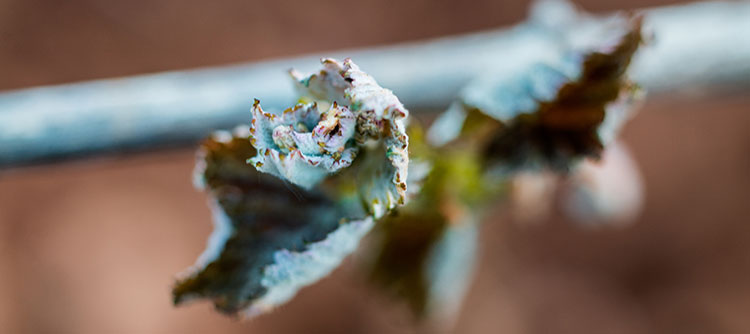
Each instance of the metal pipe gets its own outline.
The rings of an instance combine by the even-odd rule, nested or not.
[[[0,93],[0,168],[115,151],[142,149],[148,147],[193,143],[215,129],[232,127],[236,124],[249,121],[252,98],[258,97],[267,109],[281,109],[289,106],[296,100],[292,85],[285,73],[291,66],[305,71],[317,68],[320,54],[300,57],[185,71],[180,71],[26,89]],[[500,73],[558,53],[561,33],[532,17],[529,21],[510,28],[391,46],[329,53],[324,56],[350,57],[384,86],[392,89],[410,110],[441,109],[448,105],[462,86],[474,76],[491,72]],[[669,91],[700,86],[750,84],[750,2],[706,2],[644,10],[647,26],[657,35],[654,43],[640,53],[633,65],[634,78],[652,92]],[[563,33],[569,36],[586,29],[585,23],[577,23]]]

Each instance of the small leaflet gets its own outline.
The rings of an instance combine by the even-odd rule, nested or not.
[[[217,309],[228,314],[257,315],[289,300],[299,289],[324,277],[358,246],[359,240],[378,223],[376,232],[381,244],[371,270],[373,280],[407,302],[418,316],[445,316],[455,312],[471,280],[476,254],[479,222],[494,199],[509,186],[510,177],[520,171],[570,171],[586,158],[597,159],[628,118],[641,96],[639,88],[627,78],[627,67],[641,43],[641,17],[629,16],[618,19],[584,47],[574,47],[556,62],[540,63],[510,75],[478,79],[465,88],[456,104],[436,120],[425,141],[420,128],[414,124],[407,132],[408,111],[391,91],[382,87],[350,60],[322,59],[323,69],[307,76],[292,70],[291,75],[301,96],[299,104],[280,113],[263,110],[257,99],[252,107],[253,118],[250,128],[235,133],[221,132],[206,140],[201,147],[196,170],[196,185],[208,192],[216,226],[207,247],[194,266],[173,288],[175,304],[198,298],[212,299]],[[586,201],[605,211],[611,202]],[[595,190],[599,182],[579,191]]]
[[[298,90],[303,97],[316,101],[320,104],[336,104],[347,108],[356,115],[356,126],[355,139],[362,148],[362,162],[358,166],[357,185],[363,200],[367,205],[375,218],[382,217],[387,211],[405,203],[406,198],[409,163],[408,147],[409,139],[405,129],[409,112],[390,90],[380,87],[372,77],[362,71],[348,58],[341,62],[328,58],[322,60],[323,69],[316,73],[307,76],[293,70],[289,73],[294,79]]]
[[[405,302],[417,317],[439,319],[444,322],[449,322],[455,315],[472,280],[477,253],[479,223],[476,216],[468,215],[457,221],[447,221],[445,216],[434,210],[425,209],[417,211],[408,210],[397,215],[385,218],[379,225],[378,234],[381,240],[381,244],[371,271],[371,278],[374,283]]]
[[[289,184],[268,174],[259,173],[245,162],[256,153],[246,136],[222,132],[206,140],[200,148],[198,166],[196,170],[196,183],[210,195],[215,227],[207,248],[187,275],[178,281],[173,291],[175,305],[197,298],[211,299],[220,312],[250,316],[264,312],[290,299],[299,288],[315,282],[337,267],[344,257],[354,251],[359,241],[373,227],[373,219],[356,206],[349,205],[347,201],[336,201],[322,192],[306,190]]]
[[[255,100],[252,111],[253,116],[250,141],[259,153],[248,162],[262,172],[268,173],[309,190],[327,176],[349,166],[356,156],[359,148],[354,141],[356,126],[356,117],[346,106],[338,106],[335,102],[327,112],[321,113],[316,103],[300,104],[286,110],[280,115],[264,112],[260,105],[260,101]]]
[[[409,160],[405,124],[408,112],[390,91],[382,88],[348,59],[343,64],[326,58],[323,71],[304,80],[309,98],[317,97],[323,100],[299,104],[280,113],[265,112],[257,99],[252,108],[253,117],[251,127],[231,133],[219,131],[200,147],[194,184],[209,194],[215,227],[207,248],[193,267],[173,288],[175,305],[196,298],[210,299],[224,313],[250,316],[262,313],[291,299],[299,289],[317,281],[335,269],[346,256],[355,250],[360,240],[373,226],[376,220],[406,201]],[[422,162],[414,166],[414,177],[423,178],[430,168]],[[422,181],[411,178],[411,193],[417,190]]]
[[[627,78],[627,69],[633,55],[640,46],[642,39],[641,33],[642,17],[638,16],[616,17],[600,28],[601,32],[583,48],[569,51],[557,63],[539,63],[511,75],[480,78],[468,85],[462,92],[460,102],[455,104],[435,122],[445,133],[454,133],[452,138],[440,138],[436,132],[430,132],[431,138],[439,144],[444,144],[458,136],[479,137],[487,167],[505,172],[547,169],[566,171],[585,157],[598,158],[607,143],[611,142],[642,96],[641,91]],[[451,131],[450,125],[456,121],[462,126],[459,132]]]
[[[421,128],[412,125],[409,130],[412,151],[411,155],[412,161],[423,160],[431,161],[431,168],[420,173],[429,172],[422,185],[422,191],[394,214],[384,217],[374,231],[378,244],[375,257],[369,270],[371,281],[391,295],[403,301],[417,317],[437,320],[448,329],[472,280],[477,251],[479,222],[485,201],[492,201],[497,193],[485,188],[481,180],[481,169],[475,156],[470,150],[454,149],[433,150],[424,142]],[[419,174],[415,169],[410,175]]]

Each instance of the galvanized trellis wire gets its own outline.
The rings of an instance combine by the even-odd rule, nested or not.
[[[320,54],[248,64],[155,74],[11,91],[0,94],[0,168],[113,151],[194,142],[212,130],[249,122],[249,108],[253,97],[261,98],[266,109],[281,109],[293,104],[295,96],[290,81],[283,73],[292,67],[304,70],[316,67]],[[544,27],[537,18],[510,28],[386,47],[328,53],[324,56],[351,57],[384,86],[393,90],[411,110],[441,109],[448,105],[462,86],[474,76],[488,72],[500,73],[541,59],[555,52],[562,34],[575,34],[586,28],[584,23],[575,23],[563,32]],[[716,85],[750,85],[750,2],[707,2],[686,5],[645,9],[647,27],[656,34],[656,40],[640,53],[633,66],[633,76],[652,93]]]

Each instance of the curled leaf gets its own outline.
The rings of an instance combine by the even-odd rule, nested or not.
[[[410,166],[410,184],[412,176],[428,173],[422,184],[423,190],[395,213],[383,218],[374,231],[379,242],[375,259],[370,270],[372,281],[394,296],[404,301],[417,317],[441,321],[441,326],[447,329],[472,279],[478,241],[479,218],[482,214],[484,201],[491,200],[491,193],[481,183],[481,170],[472,151],[448,149],[435,150],[424,143],[422,129],[415,125],[409,128],[412,152],[412,161],[429,161],[429,168],[418,170]]]
[[[320,113],[316,104],[299,104],[292,108],[286,110],[280,115],[264,112],[260,105],[260,101],[256,100],[252,110],[253,116],[250,141],[259,153],[248,162],[262,172],[271,174],[307,189],[313,187],[328,175],[349,166],[355,158],[359,148],[354,142],[356,122],[354,114],[345,106],[338,106],[335,102],[326,113]]]
[[[199,258],[192,271],[173,288],[175,304],[196,298],[210,298],[219,310],[231,314],[242,312],[247,315],[261,313],[292,298],[297,290],[320,279],[338,266],[344,257],[354,251],[359,241],[374,226],[374,221],[405,201],[408,164],[408,138],[405,133],[405,119],[408,113],[392,93],[382,88],[347,59],[342,66],[334,60],[324,60],[326,68],[337,65],[347,69],[341,73],[322,71],[326,78],[310,78],[315,95],[329,100],[297,105],[281,113],[263,111],[257,99],[253,106],[252,127],[234,134],[220,132],[204,142],[199,152],[196,184],[210,194],[216,228],[205,253]],[[328,106],[322,113],[317,106]]]
[[[178,304],[197,298],[210,298],[221,312],[233,314],[243,311],[245,315],[253,315],[267,310],[288,300],[302,287],[318,280],[337,267],[341,260],[355,249],[358,242],[373,225],[373,219],[350,201],[340,198],[334,199],[321,191],[310,191],[288,184],[268,174],[260,173],[244,162],[257,153],[244,135],[221,133],[205,141],[200,150],[196,179],[210,195],[216,228],[206,251],[198,260],[191,272],[177,283],[173,290],[174,302]]]
[[[642,18],[637,15],[612,20],[586,48],[570,50],[556,63],[538,63],[513,75],[478,79],[463,90],[460,102],[456,104],[440,119],[436,120],[437,128],[456,137],[473,137],[480,143],[487,166],[507,172],[523,169],[543,169],[566,170],[585,157],[599,157],[606,143],[612,140],[641,96],[639,88],[627,78],[626,72],[633,55],[640,45]],[[436,130],[430,134],[436,142],[446,142],[454,138],[442,138]],[[444,130],[457,121],[460,129]]]
[[[451,322],[456,319],[457,314],[473,279],[478,255],[479,237],[479,223],[476,216],[471,215],[464,217],[464,220],[452,222],[447,226],[441,237],[432,247],[425,268],[430,279],[428,283],[429,298],[426,305],[426,311],[433,316],[442,319],[446,322]]]
[[[358,186],[363,201],[376,218],[381,216],[389,210],[405,202],[406,196],[409,160],[406,127],[408,112],[398,99],[390,90],[380,87],[372,77],[362,71],[349,59],[345,59],[343,63],[333,59],[322,59],[323,69],[316,73],[306,76],[294,70],[290,72],[302,96],[316,101],[320,104],[336,104],[349,108],[356,116],[356,126],[355,139],[368,152],[362,152],[366,157],[362,165],[365,176],[359,178]]]

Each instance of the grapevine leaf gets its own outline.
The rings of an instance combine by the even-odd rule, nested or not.
[[[356,127],[355,138],[360,145],[365,148],[364,156],[357,184],[363,201],[376,218],[381,217],[384,213],[405,202],[406,198],[409,161],[408,148],[409,139],[406,132],[406,123],[408,111],[390,90],[380,87],[374,79],[363,71],[348,58],[342,62],[332,59],[322,59],[323,69],[316,73],[306,76],[294,70],[290,72],[301,95],[305,98],[314,100],[321,104],[332,103],[349,108],[356,116]]]
[[[177,283],[173,291],[175,304],[198,298],[211,298],[217,309],[233,315],[243,310],[245,315],[253,315],[265,311],[290,299],[299,288],[317,281],[339,265],[341,260],[355,249],[359,240],[373,226],[373,219],[355,205],[350,205],[344,200],[335,201],[323,192],[307,190],[288,184],[268,174],[260,173],[244,162],[257,153],[245,136],[220,133],[205,141],[201,148],[196,180],[210,195],[216,228],[203,255],[199,258],[192,271]]]
[[[448,319],[452,317],[460,304],[471,280],[478,243],[478,222],[467,216],[461,221],[447,221],[446,217],[437,211],[431,210],[410,211],[405,210],[396,215],[387,217],[379,225],[379,231],[382,243],[371,272],[371,278],[375,283],[406,302],[415,315],[419,317],[430,317]]]
[[[354,114],[346,107],[333,104],[327,112],[320,113],[316,104],[299,104],[292,108],[286,110],[280,115],[264,112],[260,105],[260,101],[256,100],[253,106],[253,117],[251,131],[251,142],[259,153],[248,162],[262,172],[271,174],[307,189],[313,187],[328,175],[349,166],[356,156],[358,149],[353,140],[355,132],[356,120]]]
[[[410,171],[410,176],[429,172],[422,186],[422,191],[394,214],[386,217],[379,223],[375,233],[380,241],[378,252],[370,270],[373,282],[395,296],[403,300],[418,317],[429,317],[435,319],[450,320],[456,311],[471,280],[477,245],[477,233],[482,204],[492,197],[481,183],[481,169],[473,153],[466,150],[443,149],[437,152],[424,142],[421,128],[413,124],[409,129],[412,161],[430,161],[430,168],[422,172]]]
[[[638,87],[628,79],[626,72],[633,55],[640,45],[642,20],[640,16],[619,17],[602,28],[604,37],[598,35],[592,46],[571,50],[554,63],[537,63],[512,75],[481,78],[469,84],[462,92],[460,102],[455,104],[437,121],[430,134],[433,141],[441,145],[459,136],[479,142],[488,167],[508,171],[543,169],[566,170],[585,157],[598,158],[605,145],[612,140],[641,96]],[[452,136],[440,136],[441,132]],[[459,124],[459,130],[452,124]]]
[[[342,65],[331,59],[323,61],[326,80],[308,79],[314,89],[330,92],[323,100],[297,105],[279,114],[264,111],[257,99],[252,108],[253,117],[250,129],[233,134],[220,131],[201,146],[195,184],[209,192],[216,226],[207,249],[187,276],[178,282],[173,291],[175,304],[196,298],[211,298],[218,309],[226,313],[252,315],[263,312],[292,298],[297,290],[318,280],[337,267],[344,257],[354,251],[360,239],[372,228],[375,220],[406,200],[408,168],[408,138],[404,129],[408,112],[391,92],[378,86],[372,78],[361,71],[347,58]],[[342,72],[329,72],[331,66],[341,66]],[[412,192],[420,185],[419,180],[412,180]],[[427,172],[417,172],[414,176],[423,177]]]

